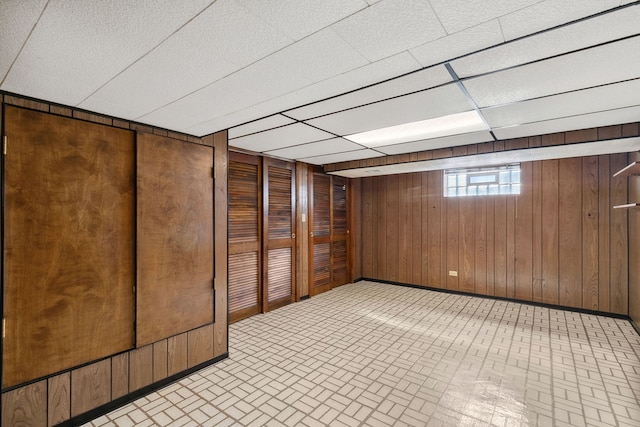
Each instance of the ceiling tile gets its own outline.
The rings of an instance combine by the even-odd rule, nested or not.
[[[632,38],[606,45],[491,74],[465,80],[464,84],[472,97],[480,107],[494,106],[569,91],[640,77],[640,63],[635,56],[628,53],[640,51],[640,35]]]
[[[409,51],[423,66],[427,66],[447,61],[460,56],[501,43],[504,41],[501,29],[497,18],[489,21],[447,36],[428,42]]]
[[[636,122],[640,116],[640,106],[634,106],[620,109],[581,115],[533,123],[517,126],[498,128],[493,130],[497,138],[502,139],[506,139],[545,134],[565,131],[582,129],[626,123]]]
[[[165,39],[211,3],[211,0],[196,0],[186,3],[169,0],[143,0],[134,2],[90,2],[50,1],[2,86],[2,90],[13,91],[68,105],[76,105],[97,89]]]
[[[308,123],[342,136],[365,131],[447,115],[471,110],[472,106],[459,88],[453,83],[448,85],[380,102],[309,120]]]
[[[261,119],[257,120],[229,129],[228,138],[235,138],[246,135],[282,126],[293,123],[295,121],[282,115],[277,114]]]
[[[268,23],[281,32],[296,40],[301,39],[368,6],[366,2],[362,0],[272,0],[268,1],[260,0],[239,0],[241,4]]]
[[[638,105],[640,101],[638,97],[640,90],[640,79],[573,92],[495,107],[481,110],[483,115],[491,127],[504,127],[548,120],[561,117],[565,117]]]
[[[507,15],[500,18],[500,22],[503,30],[504,35],[507,40],[513,39],[575,20],[618,6],[619,0],[613,0],[579,1],[572,2],[569,8],[566,0],[547,0],[535,4]]]
[[[462,78],[477,75],[518,65],[591,46],[631,35],[637,34],[640,20],[640,7],[631,7],[615,12],[609,13],[527,38],[505,44],[456,60],[451,63],[457,74]]]
[[[342,162],[347,161],[364,159],[384,156],[384,154],[374,150],[368,149],[360,150],[314,157],[303,158],[301,160],[307,163],[319,165]]]
[[[446,35],[428,2],[421,0],[399,0],[397,1],[381,1],[337,23],[332,26],[339,35],[372,62],[420,45]]]
[[[360,150],[364,147],[342,138],[333,138],[326,140],[298,145],[281,149],[266,152],[266,154],[291,159],[298,159],[308,157],[315,157],[325,155],[335,154],[349,151]]]
[[[0,66],[0,84],[3,81],[12,64],[13,63],[47,3],[47,0],[32,0],[30,1],[4,1],[0,2],[0,31]]]
[[[303,120],[347,109],[417,91],[437,86],[446,83],[451,82],[452,78],[444,66],[438,66],[431,68],[418,71],[395,79],[316,103],[303,107],[292,110],[286,112],[286,114],[299,120]]]
[[[229,140],[229,146],[259,152],[263,152],[325,139],[333,138],[334,135],[301,123],[293,124]]]
[[[376,149],[388,155],[392,155],[436,149],[457,146],[480,143],[494,140],[489,131],[480,131],[463,134],[417,141],[407,143],[376,147]]]
[[[449,34],[468,28],[515,11],[539,2],[539,0],[429,0],[433,7],[441,23]]]

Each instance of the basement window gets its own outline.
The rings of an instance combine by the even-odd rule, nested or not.
[[[449,169],[444,171],[444,197],[457,197],[476,196],[499,195],[515,195],[520,194],[521,183],[520,180],[520,164],[510,164],[506,165],[463,169]]]

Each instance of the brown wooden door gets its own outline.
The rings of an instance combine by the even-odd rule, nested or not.
[[[310,199],[310,239],[309,243],[310,273],[310,295],[316,295],[349,282],[347,251],[348,224],[347,219],[347,179],[343,177],[332,176],[319,172],[311,172],[309,177]]]
[[[349,279],[347,256],[347,240],[349,232],[347,218],[347,178],[336,176],[331,176],[332,192],[331,196],[332,200],[331,237],[332,278],[331,283],[332,288],[348,283]]]
[[[139,134],[137,140],[137,283],[136,342],[137,346],[151,343],[213,322],[213,174],[213,148],[149,134]]]
[[[258,157],[232,152],[229,156],[228,180],[229,196],[228,238],[229,244],[228,266],[229,272],[229,320],[233,322],[262,312],[261,249],[261,216],[262,212],[261,189],[261,165]]]
[[[2,387],[8,387],[48,375],[132,348],[134,339],[134,299],[135,149],[133,132],[14,107],[6,107],[4,116],[7,141],[4,175],[5,194],[4,217],[4,254],[3,301],[6,326],[3,348]]]
[[[294,164],[274,159],[264,158],[263,171],[263,274],[263,305],[268,311],[295,301],[294,287],[295,271],[295,180]]]
[[[332,270],[331,265],[331,251],[332,247],[331,238],[331,177],[323,173],[311,172],[309,181],[310,197],[310,238],[309,242],[310,249],[309,253],[310,263],[309,269],[310,273],[310,295],[313,296],[331,289],[332,282],[331,277]]]

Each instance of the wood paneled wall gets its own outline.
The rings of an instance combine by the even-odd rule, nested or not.
[[[629,305],[629,315],[636,325],[640,327],[640,207],[637,207],[629,209]],[[640,176],[631,176],[628,178],[629,184],[629,203],[640,203]],[[635,161],[640,163],[640,153],[632,153],[629,157],[630,162]]]
[[[627,211],[611,209],[627,200],[627,178],[611,178],[612,173],[627,164],[627,154],[620,154],[522,163],[522,190],[519,196],[443,198],[443,171],[361,178],[361,239],[357,244],[360,253],[363,277],[487,295],[623,314],[628,312],[628,254]]]
[[[169,380],[174,375],[181,375],[195,367],[225,356],[228,350],[227,343],[227,161],[228,154],[227,132],[220,132],[202,139],[161,129],[86,112],[72,108],[0,93],[0,115],[5,105],[13,105],[53,114],[135,131],[139,133],[149,133],[183,141],[214,147],[214,161],[215,179],[213,191],[215,204],[214,219],[215,271],[215,322],[156,342],[47,377],[33,383],[2,391],[1,426],[52,426],[114,401],[155,383]]]

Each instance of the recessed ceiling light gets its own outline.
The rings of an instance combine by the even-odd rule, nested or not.
[[[454,135],[489,129],[485,122],[476,110],[466,112],[453,114],[421,121],[407,123],[403,124],[345,136],[344,138],[368,147],[374,147]]]

